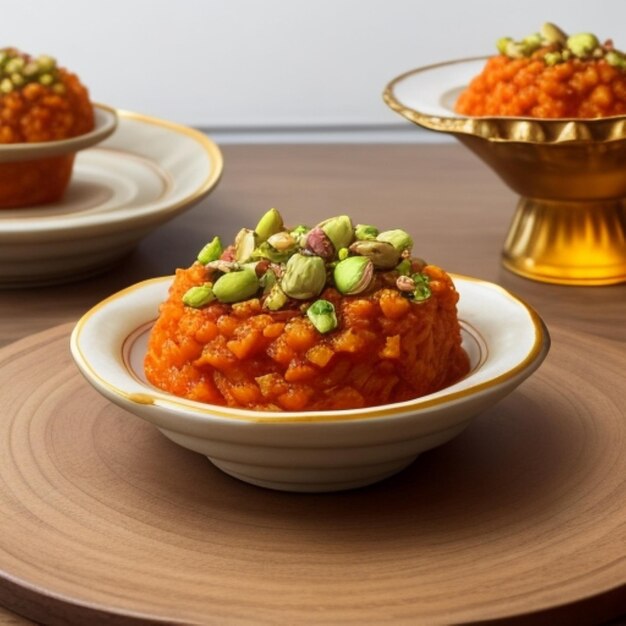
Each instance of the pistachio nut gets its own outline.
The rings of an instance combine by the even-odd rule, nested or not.
[[[379,234],[376,239],[379,241],[387,242],[394,246],[398,252],[402,253],[403,251],[412,249],[413,241],[410,235],[405,231],[401,229],[394,229],[392,230],[384,231]]]
[[[259,279],[260,285],[263,289],[263,295],[267,295],[275,284],[277,283],[277,277],[275,272],[269,267],[265,272]]]
[[[254,230],[257,236],[257,241],[260,243],[266,241],[270,236],[283,230],[284,228],[282,216],[280,214],[275,208],[271,208],[261,217]]]
[[[362,292],[366,290],[372,282],[374,275],[374,266],[372,262],[368,257],[362,256],[353,256],[347,258],[336,265],[333,272],[333,276],[336,288],[341,293],[345,295],[354,295]]]
[[[605,58],[608,64],[622,69],[626,68],[626,57],[615,50],[611,50],[606,54]]]
[[[348,247],[352,242],[354,236],[352,223],[350,217],[346,215],[336,217],[325,220],[318,225],[328,237],[336,250],[344,247]]]
[[[272,235],[267,239],[267,243],[279,252],[283,252],[292,249],[296,247],[297,243],[296,239],[290,233],[286,231],[282,231]]]
[[[507,53],[507,48],[509,43],[513,43],[513,42],[512,38],[508,37],[503,37],[498,39],[496,43],[496,47],[500,54],[506,55]]]
[[[183,303],[187,306],[195,308],[200,308],[215,300],[215,295],[213,291],[211,283],[205,283],[202,285],[192,287],[186,291],[182,298]]]
[[[310,227],[303,225],[298,225],[289,232],[294,238],[300,247],[304,247],[306,243],[306,236],[311,229]]]
[[[223,250],[220,238],[217,236],[215,236],[212,241],[206,244],[200,251],[197,256],[197,260],[201,263],[206,265],[208,263],[217,260],[222,255]]]
[[[542,36],[538,33],[529,35],[522,40],[522,44],[525,56],[530,56],[531,54],[542,46]]]
[[[286,262],[289,256],[289,251],[279,251],[270,245],[268,241],[262,243],[253,251],[252,256],[253,259],[266,259],[274,263],[282,263]]]
[[[333,304],[327,300],[323,299],[318,299],[307,310],[307,316],[315,328],[322,334],[329,332],[337,328],[338,324],[335,309]]]
[[[254,251],[257,246],[256,235],[255,231],[244,228],[243,227],[238,233],[235,239],[234,245],[235,247],[235,258],[238,262],[242,263],[247,261],[251,258]]]
[[[342,248],[337,252],[337,256],[339,261],[343,260],[349,256],[349,249],[347,248]]]
[[[542,38],[546,43],[550,44],[554,44],[565,45],[567,40],[567,36],[559,27],[552,23],[546,22],[541,26],[540,30],[540,34]]]
[[[372,240],[376,238],[379,233],[379,231],[376,227],[371,225],[357,224],[354,230],[354,235],[357,240]]]
[[[324,288],[326,281],[326,270],[324,260],[318,256],[308,256],[300,253],[296,253],[291,256],[287,262],[284,273],[281,279],[280,285],[285,294],[290,297],[299,300],[312,298],[318,296]]]
[[[543,57],[544,62],[548,66],[553,66],[563,61],[562,55],[558,52],[547,52]]]
[[[411,260],[404,258],[395,268],[397,272],[401,275],[406,275],[410,274],[412,269]]]
[[[9,60],[6,64],[4,69],[6,73],[10,74],[16,72],[20,72],[23,68],[25,64],[25,60],[21,57],[17,56],[19,57],[14,57]]]
[[[31,78],[38,74],[40,70],[40,66],[35,62],[29,62],[23,67],[22,73],[26,78]]]
[[[595,35],[588,33],[580,33],[568,37],[566,43],[567,47],[576,57],[581,58],[587,57],[593,53],[594,49],[600,46],[600,43]]]
[[[246,268],[236,271],[232,271],[221,276],[213,285],[213,291],[216,297],[220,302],[227,303],[234,303],[249,299],[256,294],[260,286],[259,281],[254,271]]]
[[[411,277],[407,275],[400,275],[396,280],[396,286],[400,291],[407,292],[412,292],[415,290],[416,286],[415,280]]]
[[[526,56],[524,47],[522,43],[511,40],[507,43],[505,51],[506,56],[510,58],[522,58]]]
[[[414,300],[418,302],[422,302],[427,300],[431,297],[432,293],[428,283],[429,283],[429,277],[421,273],[418,273],[411,276],[415,283],[415,289],[413,292],[413,296]]]
[[[263,304],[263,308],[273,311],[279,310],[287,303],[288,299],[287,295],[283,292],[278,283],[275,283],[270,289],[265,298]]]
[[[390,243],[384,241],[368,240],[354,242],[349,248],[350,252],[370,258],[375,268],[382,269],[392,269],[399,263],[400,257],[400,252]]]
[[[328,260],[332,259],[335,254],[335,247],[329,236],[326,233],[321,227],[317,226],[308,232],[306,239],[306,243],[305,248],[314,254]]]
[[[53,57],[46,55],[39,55],[36,61],[41,71],[49,71],[53,70],[56,66],[56,61]]]

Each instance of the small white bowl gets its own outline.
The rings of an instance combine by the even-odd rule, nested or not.
[[[94,104],[94,128],[89,132],[67,139],[43,142],[0,144],[0,163],[27,161],[44,158],[59,156],[80,151],[101,142],[113,133],[116,129],[118,120],[116,109],[100,104]]]
[[[87,312],[77,323],[71,337],[71,350],[74,360],[89,383],[109,400],[155,425],[166,436],[182,446],[202,454],[223,471],[248,483],[279,490],[306,492],[337,491],[374,483],[404,469],[422,452],[451,440],[469,424],[472,418],[507,395],[538,367],[549,351],[550,339],[544,323],[531,308],[497,285],[472,278],[452,276],[460,294],[459,309],[464,345],[471,359],[471,372],[457,383],[438,392],[410,401],[363,409],[314,412],[261,412],[205,404],[180,398],[154,388],[145,380],[143,365],[149,331],[157,315],[159,304],[166,299],[172,276],[142,282],[113,295]]]

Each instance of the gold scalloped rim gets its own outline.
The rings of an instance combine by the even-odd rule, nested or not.
[[[383,92],[383,99],[390,108],[415,124],[434,131],[460,135],[469,135],[479,137],[492,142],[508,142],[544,144],[608,142],[617,141],[626,139],[626,115],[589,119],[573,119],[569,118],[545,119],[518,117],[467,117],[463,116],[447,117],[429,115],[406,106],[395,96],[394,91],[397,84],[412,75],[449,65],[487,59],[481,56],[455,60],[430,65],[408,71],[391,80]]]

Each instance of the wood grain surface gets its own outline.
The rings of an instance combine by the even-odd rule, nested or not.
[[[151,426],[99,397],[77,372],[67,350],[70,325],[59,326],[21,341],[0,351],[0,405],[11,410],[0,426],[0,575],[13,582],[27,581],[33,595],[27,616],[55,623],[110,623],[118,616],[189,623],[395,623],[414,619],[441,624],[513,617],[547,609],[626,585],[626,410],[618,390],[626,367],[626,354],[606,342],[553,327],[555,349],[539,373],[448,445],[423,455],[408,471],[373,487],[343,494],[309,495],[275,493],[240,483],[211,466],[207,459],[174,445]],[[604,375],[590,380],[583,372],[601,367]]]
[[[146,238],[137,251],[102,276],[70,285],[0,293],[0,384],[0,588],[0,623],[28,624],[25,618],[48,624],[149,623],[158,620],[206,623],[437,623],[486,621],[594,624],[626,613],[626,425],[625,416],[626,286],[575,288],[534,283],[505,272],[499,264],[500,249],[516,202],[514,195],[469,153],[454,145],[368,146],[225,146],[225,174],[217,190],[205,201]],[[70,326],[88,307],[127,285],[187,265],[204,242],[216,233],[229,240],[241,225],[250,225],[269,205],[278,207],[290,223],[312,222],[343,211],[385,228],[401,225],[414,234],[417,253],[452,271],[498,282],[534,306],[547,323],[553,337],[552,351],[538,372],[453,442],[422,456],[408,470],[379,485],[345,494],[303,495],[273,493],[240,483],[222,474],[201,457],[173,445],[150,426],[107,403],[83,382],[70,360],[67,343]]]

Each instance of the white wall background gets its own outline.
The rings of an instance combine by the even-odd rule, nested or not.
[[[2,3],[1,45],[12,45],[33,53],[48,53],[76,72],[89,87],[94,100],[199,127],[233,140],[262,136],[289,137],[341,131],[363,138],[384,131],[386,137],[434,137],[433,133],[419,133],[385,106],[380,96],[386,83],[399,73],[428,63],[494,52],[493,42],[501,35],[521,37],[537,30],[543,21],[554,21],[570,32],[590,31],[602,38],[612,37],[618,48],[626,49],[626,2],[622,0],[596,0],[592,2],[565,0],[526,0],[515,2],[480,0],[413,1],[405,0],[114,0],[17,0]]]

